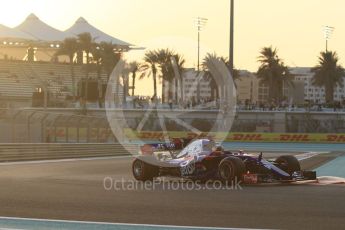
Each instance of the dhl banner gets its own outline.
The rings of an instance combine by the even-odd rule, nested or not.
[[[223,140],[226,142],[264,142],[303,143],[345,143],[345,133],[341,134],[326,134],[312,133],[308,134],[298,133],[244,133],[240,132],[232,133],[202,133],[198,134],[191,132],[167,132],[166,135],[171,138],[200,138],[207,137],[211,138],[215,140]],[[164,132],[158,132],[146,131],[138,132],[130,130],[125,130],[126,135],[128,139],[135,140],[141,139],[144,140],[155,140],[164,139]]]
[[[56,140],[58,142],[66,142],[66,137],[68,140],[68,142],[78,142],[78,138],[80,143],[81,142],[87,142],[87,139],[89,139],[89,142],[103,142],[114,141],[112,133],[110,129],[100,128],[99,129],[95,128],[90,128],[89,135],[87,129],[88,128],[79,128],[79,132],[76,128],[68,128],[68,130],[64,127],[56,127],[56,129],[53,127],[46,129],[46,137],[49,137],[49,142],[52,142]]]

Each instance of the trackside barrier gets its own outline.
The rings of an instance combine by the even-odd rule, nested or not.
[[[223,140],[227,142],[264,142],[268,143],[272,142],[281,143],[328,143],[326,144],[335,143],[345,143],[345,133],[341,133],[333,134],[326,133],[322,134],[318,133],[313,134],[293,133],[241,133],[243,132],[235,133],[204,133],[198,134],[191,132],[181,132],[177,131],[175,132],[168,132],[169,137],[174,138],[200,138],[205,137],[212,138],[216,140]],[[138,132],[126,129],[125,132],[126,135],[129,139],[134,140],[140,139],[143,140],[155,140],[164,139],[165,133],[161,132],[156,132],[146,131]]]
[[[132,152],[139,152],[139,146],[134,144],[129,144],[124,147],[124,146],[118,143],[112,144],[66,144],[62,143],[40,144],[17,144],[0,144],[0,162],[22,161],[33,160],[65,159],[72,158],[94,157],[117,156],[123,156],[131,154],[127,151],[129,150]]]

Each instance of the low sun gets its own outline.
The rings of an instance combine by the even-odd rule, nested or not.
[[[35,13],[35,12],[40,10],[44,5],[43,1],[37,0],[12,0],[10,1],[1,1],[0,9],[0,24],[4,25],[8,27],[14,27],[18,25],[31,13]]]

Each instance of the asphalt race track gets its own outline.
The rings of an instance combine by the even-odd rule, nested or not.
[[[0,216],[51,219],[123,223],[219,227],[245,228],[314,229],[338,229],[345,225],[345,186],[339,185],[322,186],[316,185],[281,185],[245,186],[240,190],[207,189],[191,190],[168,190],[159,185],[154,191],[150,190],[138,189],[130,191],[105,190],[103,182],[106,177],[116,180],[133,180],[131,173],[131,157],[118,158],[83,160],[30,163],[0,164]],[[311,162],[302,164],[309,166]]]

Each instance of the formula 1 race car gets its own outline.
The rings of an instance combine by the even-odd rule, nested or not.
[[[177,146],[174,142],[166,144],[149,144],[142,146],[140,155],[136,156],[132,165],[132,169],[135,179],[142,181],[152,180],[156,177],[163,176],[171,176],[198,181],[219,180],[223,182],[232,182],[236,180],[251,184],[256,183],[285,182],[289,182],[303,180],[316,180],[316,172],[312,171],[302,171],[298,160],[293,155],[287,155],[281,156],[274,160],[268,160],[264,159],[262,153],[258,155],[247,154],[242,151],[234,153],[223,149],[221,145],[217,145],[214,141],[207,139],[199,139],[191,142],[185,147],[180,150],[181,146]]]

